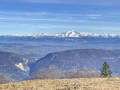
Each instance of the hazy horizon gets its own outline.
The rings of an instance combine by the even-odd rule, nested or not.
[[[57,34],[61,34],[69,32],[70,34],[70,32],[74,32],[80,34],[86,34],[84,33],[88,34],[86,33],[91,34],[95,34],[99,35],[106,34],[116,35],[120,35],[120,33],[98,33],[92,32],[94,33],[90,32],[81,32],[74,30],[69,30],[65,31],[61,32],[63,31],[60,32],[55,32],[51,33],[53,32],[49,33],[43,31],[43,32],[36,33],[26,34],[16,34],[18,33],[14,34],[5,34],[6,35],[22,35],[20,36],[25,35],[35,35],[39,34],[37,35],[42,34],[49,34],[51,35],[54,34],[52,35]],[[1,36],[2,36],[2,35],[1,34]],[[3,35],[4,35],[4,34],[3,34]]]

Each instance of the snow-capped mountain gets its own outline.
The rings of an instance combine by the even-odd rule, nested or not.
[[[87,32],[81,32],[79,33],[73,30],[71,30],[66,32],[55,34],[44,34],[46,33],[39,34],[35,34],[31,36],[38,38],[36,37],[107,37],[105,38],[110,37],[115,37],[119,35],[108,34],[104,34],[98,35],[100,34],[95,34]]]
[[[48,34],[44,33],[40,34],[26,35],[17,35],[19,34],[13,35],[6,35],[9,36],[22,37],[29,37],[30,36],[34,38],[45,37],[100,37],[107,38],[112,37],[110,38],[120,37],[120,34],[106,34],[108,33],[98,34],[94,33],[93,35],[93,33],[85,32],[81,32],[79,33],[73,30],[71,30],[66,32],[53,34]]]
[[[73,30],[71,30],[66,32],[54,34],[44,34],[46,33],[39,34],[29,35],[27,36],[32,36],[37,38],[38,37],[79,37],[79,33],[78,33]]]
[[[69,31],[66,31],[68,32],[62,33],[63,38],[64,37],[79,37],[79,33],[78,33],[73,30]]]

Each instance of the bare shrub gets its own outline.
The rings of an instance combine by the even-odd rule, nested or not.
[[[0,84],[8,83],[8,81],[5,77],[1,76],[0,77]]]
[[[52,66],[48,67],[50,68],[41,68],[39,72],[33,74],[32,79],[61,79],[65,77],[65,76],[62,70],[57,68],[58,67]]]
[[[79,78],[91,78],[100,77],[100,74],[98,72],[91,70],[85,69],[87,68],[82,68],[78,70],[73,70],[69,72],[65,72],[61,69],[58,68],[54,66],[50,66],[49,68],[41,68],[40,71],[33,74],[31,79],[64,79]]]
[[[100,77],[100,74],[98,72],[91,70],[85,69],[87,68],[82,68],[82,69],[71,71],[70,76],[69,74],[69,78],[91,78]]]
[[[101,77],[101,76],[97,71],[91,70],[90,70],[87,75],[87,78],[94,78]]]

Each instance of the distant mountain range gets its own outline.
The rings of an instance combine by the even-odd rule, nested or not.
[[[94,70],[99,71],[101,69],[104,62],[105,61],[107,61],[109,64],[112,70],[113,74],[113,76],[120,76],[120,50],[111,50],[95,49],[79,49],[75,50],[70,50],[59,52],[57,52],[51,53],[42,58],[34,63],[32,68],[31,69],[32,72],[35,72],[40,70],[40,68],[47,68],[52,65],[56,66],[63,69],[63,70],[67,71],[74,70],[82,68],[84,68],[84,67],[90,70]]]
[[[119,37],[120,38],[120,34],[107,34],[107,33],[103,33],[103,34],[93,34],[93,33],[89,33],[89,32],[81,32],[81,33],[79,33],[73,30],[70,30],[71,31],[63,32],[63,33],[57,33],[57,34],[45,34],[45,33],[42,33],[42,34],[33,34],[33,35],[17,35],[17,34],[16,35],[5,35],[5,36],[7,36],[7,37],[33,37],[33,38],[40,38],[40,37],[75,37],[78,38],[78,37],[101,37],[101,38],[115,38],[115,37]],[[4,36],[4,35],[3,36]]]
[[[37,34],[31,35],[21,35],[23,36],[17,35],[8,35],[0,36],[0,51],[4,51],[5,52],[0,52],[0,75],[3,75],[8,79],[12,81],[20,81],[29,78],[30,74],[40,70],[40,68],[47,67],[51,66],[49,65],[54,65],[64,69],[64,70],[68,71],[72,69],[79,69],[85,67],[89,69],[91,69],[99,71],[102,66],[103,62],[106,61],[110,64],[114,76],[120,76],[120,67],[119,69],[120,61],[120,35],[108,34],[101,34],[101,35],[89,33],[78,33],[73,30],[58,34],[41,34],[35,35]],[[12,53],[9,52],[14,52]]]
[[[120,50],[113,50],[95,49],[76,49],[74,50],[69,50],[58,52],[50,53],[48,54],[44,57],[40,59],[35,62],[33,62],[32,65],[28,66],[29,61],[21,56],[18,55],[13,53],[7,52],[0,52],[0,75],[1,75],[5,76],[8,80],[13,81],[19,81],[28,79],[33,74],[31,73],[37,72],[42,68],[47,68],[52,65],[57,66],[59,68],[63,69],[65,71],[69,71],[84,68],[88,68],[86,69],[98,71],[101,69],[104,62],[105,61],[107,61],[110,66],[113,73],[113,76],[120,76]]]

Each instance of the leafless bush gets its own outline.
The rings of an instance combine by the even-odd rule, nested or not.
[[[91,78],[100,77],[100,74],[98,72],[91,70],[85,69],[87,68],[82,68],[82,69],[71,71],[70,76],[69,74],[69,78]]]
[[[2,76],[0,76],[0,84],[8,83],[8,80],[6,79]]]
[[[62,70],[57,68],[58,67],[52,66],[48,67],[50,68],[45,68],[39,69],[41,70],[37,73],[34,73],[32,77],[32,79],[61,79],[65,77],[65,76]]]
[[[84,68],[77,70],[73,70],[70,72],[65,72],[61,69],[58,68],[54,66],[50,66],[49,68],[41,68],[39,72],[33,74],[32,78],[30,79],[62,79],[67,78],[65,79],[78,78],[91,78],[100,77],[100,74],[98,72],[91,70],[87,70],[89,69]]]

